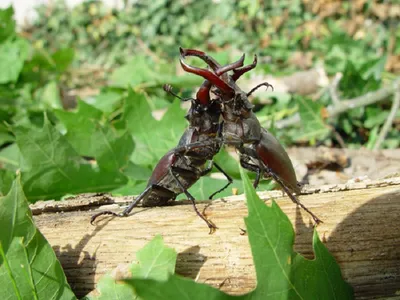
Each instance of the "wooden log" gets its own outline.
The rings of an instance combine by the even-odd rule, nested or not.
[[[121,264],[128,264],[135,260],[135,253],[157,234],[161,234],[167,246],[174,247],[179,254],[176,269],[177,273],[217,287],[225,280],[221,289],[232,294],[241,294],[252,290],[256,285],[254,268],[247,236],[241,234],[241,228],[245,228],[243,218],[248,214],[243,196],[235,196],[210,202],[200,202],[199,209],[204,209],[206,214],[219,228],[213,235],[209,235],[207,226],[195,214],[190,203],[186,202],[167,207],[145,208],[136,208],[134,214],[127,218],[100,217],[96,227],[89,224],[90,216],[101,209],[118,209],[119,205],[130,201],[129,197],[119,198],[97,195],[84,195],[75,199],[59,202],[40,202],[31,206],[36,224],[51,244],[63,266],[69,282],[78,296],[82,296],[92,291],[101,276]],[[378,181],[347,184],[314,189],[310,188],[299,199],[325,222],[317,227],[320,236],[341,267],[344,278],[353,286],[358,299],[370,299],[379,297],[398,299],[400,289],[400,177]],[[312,258],[311,238],[313,229],[309,215],[299,209],[279,191],[258,193],[262,199],[274,198],[293,223],[296,232],[295,249],[307,257]],[[92,210],[96,205],[117,202]]]

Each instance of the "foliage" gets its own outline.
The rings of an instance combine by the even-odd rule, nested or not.
[[[2,299],[76,299],[68,284],[60,263],[48,242],[34,225],[31,212],[23,192],[19,176],[14,182],[12,187],[8,195],[0,199],[0,227],[7,230],[0,230],[0,295]]]
[[[4,297],[48,299],[54,295],[67,299],[75,299],[50,246],[34,225],[27,202],[50,199],[60,200],[66,194],[109,191],[121,195],[131,195],[141,192],[160,157],[176,145],[187,124],[179,101],[174,101],[161,90],[161,84],[170,83],[188,97],[201,82],[195,75],[178,76],[176,65],[177,45],[206,49],[221,61],[231,61],[238,49],[247,53],[258,52],[261,63],[257,73],[287,74],[322,61],[329,75],[342,72],[343,77],[338,87],[338,95],[344,99],[353,98],[378,89],[394,77],[393,73],[397,71],[396,58],[400,53],[400,46],[393,41],[400,40],[400,29],[393,26],[390,14],[379,22],[375,1],[368,1],[361,7],[353,7],[344,1],[337,1],[339,5],[328,10],[324,1],[272,1],[159,1],[136,1],[134,5],[120,11],[106,8],[101,2],[89,1],[71,10],[60,0],[51,7],[38,7],[39,18],[21,34],[17,33],[12,8],[0,10],[0,193],[5,196],[0,201],[0,227],[9,229],[0,231],[0,283]],[[338,266],[314,232],[313,244],[316,258],[308,261],[293,250],[293,228],[274,202],[270,208],[261,203],[246,178],[244,188],[248,199],[249,215],[246,222],[259,285],[254,291],[238,298],[266,299],[272,293],[283,298],[313,298],[317,294],[322,298],[351,298],[350,288],[342,279]],[[315,143],[323,141],[330,145],[337,145],[330,134],[333,127],[351,147],[372,146],[388,114],[388,102],[351,110],[335,118],[327,118],[325,107],[332,104],[331,94],[326,90],[318,97],[307,97],[285,93],[265,93],[270,105],[257,105],[257,115],[265,125],[300,112],[301,124],[275,134],[288,143]],[[209,296],[218,299],[233,298],[220,291],[173,274],[177,254],[164,246],[161,237],[157,237],[138,254],[138,263],[131,267],[132,278],[121,284],[108,275],[101,280],[98,287],[101,299],[133,297],[134,291],[149,298],[160,296],[179,298],[182,293],[193,294],[193,299]],[[95,74],[81,78],[77,71],[86,67],[89,63],[104,69],[102,80],[108,81],[95,96],[78,99],[76,110],[66,110],[65,90],[90,85]],[[243,192],[238,164],[224,149],[214,158],[233,178],[233,187]],[[225,181],[204,177],[189,191],[198,199],[204,199],[224,185]],[[385,141],[384,147],[398,147],[400,143],[397,120]],[[295,53],[310,54],[311,61],[303,65],[293,59]],[[368,28],[352,21],[353,13],[369,21]],[[166,111],[161,119],[153,117],[155,109]],[[230,195],[229,190],[219,195]]]
[[[399,72],[400,43],[400,30],[395,21],[396,13],[389,13],[391,3],[381,3],[376,0],[349,5],[346,1],[329,2],[304,0],[271,2],[243,1],[172,1],[168,0],[152,1],[136,1],[121,10],[108,8],[100,1],[87,1],[73,8],[69,8],[60,0],[49,6],[41,6],[37,9],[39,16],[24,32],[36,45],[56,50],[61,43],[77,50],[76,65],[81,67],[88,64],[98,65],[107,70],[117,68],[110,78],[102,71],[103,80],[111,79],[112,86],[125,88],[128,84],[142,88],[151,96],[151,109],[162,108],[167,105],[155,88],[166,82],[190,88],[198,85],[194,76],[188,83],[182,78],[176,79],[174,66],[179,46],[201,48],[229,58],[226,54],[235,52],[256,53],[269,64],[258,70],[277,75],[290,73],[299,69],[309,68],[314,64],[322,62],[328,74],[344,73],[337,94],[344,100],[381,88],[384,79],[392,77],[386,71]],[[263,97],[270,97],[274,102],[259,113],[265,121],[264,126],[269,127],[268,121],[272,115],[275,121],[299,111],[302,118],[302,125],[278,133],[280,139],[290,143],[313,144],[322,141],[329,146],[339,145],[332,134],[334,128],[350,148],[370,144],[374,132],[382,126],[384,119],[369,128],[371,115],[363,108],[344,113],[339,118],[318,120],[323,129],[308,132],[312,125],[305,116],[304,105],[308,99],[295,95],[286,94],[285,105],[280,105],[275,96],[266,93]],[[395,147],[399,145],[396,124],[389,132],[383,147]],[[327,106],[332,103],[331,95],[325,92],[318,102],[320,107]],[[73,86],[84,81],[91,85],[93,77],[91,72],[89,78],[79,78],[67,83]],[[387,113],[387,102],[370,106],[380,112]],[[130,72],[139,68],[141,72]]]

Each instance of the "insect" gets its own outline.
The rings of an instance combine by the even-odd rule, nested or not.
[[[91,217],[92,225],[96,218],[102,215],[110,215],[118,217],[125,217],[141,202],[143,206],[153,207],[166,205],[170,201],[175,199],[179,194],[184,193],[191,202],[197,215],[205,221],[209,228],[211,233],[215,232],[216,226],[199,212],[196,206],[194,197],[189,193],[188,189],[201,177],[209,173],[214,165],[227,178],[228,182],[225,186],[211,195],[210,199],[216,194],[227,188],[232,182],[231,177],[217,164],[212,160],[214,155],[218,153],[221,147],[221,143],[217,136],[220,132],[220,122],[221,108],[219,102],[210,100],[210,93],[211,83],[206,79],[196,94],[196,99],[189,98],[183,99],[175,94],[170,85],[164,85],[165,91],[184,101],[191,101],[191,106],[186,117],[189,122],[189,126],[183,134],[176,148],[172,149],[163,156],[155,167],[145,190],[121,213],[117,213],[110,211],[99,212]]]
[[[265,177],[274,179],[288,195],[293,202],[300,206],[309,213],[317,224],[322,222],[319,218],[312,213],[308,208],[301,204],[295,195],[300,193],[300,186],[297,181],[295,172],[291,161],[286,151],[276,138],[269,132],[261,126],[256,116],[253,111],[253,106],[248,99],[254,91],[262,86],[271,87],[271,85],[266,82],[260,84],[255,87],[248,93],[242,91],[236,82],[242,75],[256,67],[257,63],[257,55],[251,64],[243,66],[244,55],[236,62],[226,66],[222,66],[214,59],[201,51],[193,49],[184,49],[180,48],[181,57],[180,62],[183,69],[187,72],[198,75],[211,82],[214,87],[213,93],[217,95],[217,99],[221,102],[223,122],[222,125],[222,140],[224,144],[233,146],[239,151],[241,166],[256,173],[256,178],[254,184],[255,189],[258,185],[261,177]],[[212,70],[194,67],[187,64],[184,60],[186,56],[196,56],[203,60]],[[230,76],[226,70],[234,65],[241,66],[231,69],[234,73]]]

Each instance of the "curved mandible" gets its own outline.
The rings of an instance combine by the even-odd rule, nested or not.
[[[205,80],[201,86],[200,87],[196,94],[196,98],[200,104],[204,106],[208,106],[210,103],[210,90],[212,86],[211,82],[209,80]]]
[[[209,67],[214,71],[215,71],[222,66],[213,58],[209,56],[204,52],[199,50],[193,49],[187,49],[180,47],[179,50],[180,50],[180,54],[184,57],[189,56],[194,56],[199,58],[206,62]]]
[[[237,69],[243,66],[244,61],[245,57],[244,53],[239,60],[233,63],[222,66],[213,58],[202,51],[194,49],[187,49],[179,47],[180,51],[180,52],[183,57],[189,56],[193,56],[197,57],[201,59],[213,70],[216,75],[220,76],[229,71]]]
[[[239,60],[230,64],[225,65],[221,67],[216,70],[215,69],[215,73],[219,76],[220,76],[229,71],[237,69],[243,66],[244,61],[245,57],[245,54],[243,54]]]
[[[254,58],[252,64],[247,65],[240,68],[235,69],[233,70],[234,74],[231,76],[234,81],[236,81],[245,73],[253,69],[257,66],[257,56],[255,53]]]
[[[182,55],[180,58],[180,63],[183,69],[187,72],[195,74],[200,76],[209,81],[218,88],[225,93],[233,95],[234,93],[234,89],[221,79],[215,74],[209,70],[201,68],[194,67],[189,65],[184,62],[184,58]]]

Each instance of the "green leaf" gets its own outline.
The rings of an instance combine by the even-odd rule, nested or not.
[[[70,288],[62,269],[61,265],[57,259],[53,250],[41,233],[35,226],[32,219],[32,215],[22,189],[19,177],[14,181],[12,188],[7,196],[0,199],[0,227],[8,230],[0,230],[0,287],[0,299],[76,299]]]
[[[374,80],[379,81],[381,80],[382,74],[385,68],[385,66],[387,59],[387,55],[383,55],[382,57],[375,60],[370,61],[363,65],[360,71],[361,75],[364,80],[368,80],[369,78],[373,78]]]
[[[150,178],[152,174],[152,170],[149,169],[139,165],[135,164],[131,161],[130,160],[126,168],[124,168],[123,173],[130,178],[136,180],[141,180],[146,181]]]
[[[110,191],[123,185],[127,182],[127,178],[119,171],[109,171],[84,162],[63,136],[52,126],[46,118],[44,126],[41,130],[34,128],[27,128],[20,126],[13,127],[16,137],[17,143],[24,161],[22,169],[22,178],[24,189],[29,201],[33,202],[39,200],[54,199],[58,199],[66,194],[75,194],[91,192],[101,192]]]
[[[105,126],[101,124],[103,113],[99,110],[83,101],[78,101],[78,112],[69,112],[61,110],[54,111],[56,115],[67,128],[67,134],[65,135],[68,140],[78,152],[79,154],[84,156],[95,157],[100,168],[111,171],[119,170],[127,165],[134,147],[133,141],[131,135],[125,130],[118,131],[106,122]]]
[[[180,107],[180,102],[176,101],[171,105],[160,122],[152,117],[150,108],[144,95],[130,91],[126,101],[125,109],[123,118],[129,131],[132,135],[134,139],[136,147],[131,159],[134,163],[144,165],[155,165],[162,156],[168,151],[176,146],[187,124],[184,118],[185,113]]]
[[[0,196],[3,196],[7,194],[8,193],[15,178],[15,172],[13,172],[8,170],[0,169]]]
[[[213,299],[220,300],[237,299],[250,299],[249,297],[241,296],[232,296],[228,295],[223,292],[208,285],[194,282],[193,280],[187,279],[176,275],[172,275],[167,282],[153,280],[133,279],[124,280],[125,282],[134,288],[136,292],[142,299],[151,300],[189,299],[193,300]]]
[[[318,103],[302,97],[298,97],[299,112],[302,123],[302,129],[300,134],[296,136],[296,140],[306,140],[306,141],[317,138],[323,138],[329,133],[329,129],[322,118],[321,111],[322,113],[323,106]]]
[[[144,56],[137,56],[133,58],[128,63],[116,69],[111,75],[111,83],[113,86],[126,88],[126,87],[130,86],[134,87],[142,83],[144,83],[150,80],[153,80],[156,75],[157,74],[153,71],[155,67],[148,63],[148,58]]]
[[[20,153],[16,143],[14,143],[0,150],[0,162],[2,165],[2,167],[8,170],[16,171],[19,167],[19,163]]]
[[[134,277],[146,279],[152,279],[162,281],[168,280],[168,277],[174,273],[177,255],[174,249],[166,247],[161,236],[157,234],[146,246],[137,252],[136,256],[138,261],[138,265],[133,265],[131,269],[132,275]]]
[[[162,281],[167,280],[170,275],[174,273],[177,255],[174,249],[164,246],[163,240],[161,236],[157,235],[144,247],[136,253],[137,263],[133,263],[130,267],[131,275],[136,278],[151,279]],[[100,295],[96,297],[88,297],[91,299],[133,299],[135,295],[134,291],[126,284],[122,283],[122,281],[117,281],[108,274],[100,279],[96,288]]]
[[[114,129],[110,127],[98,127],[96,132],[92,137],[92,144],[95,157],[100,168],[110,171],[114,171],[119,170],[123,168],[128,164],[129,160],[134,148],[134,144],[131,135],[125,131],[121,134]]]
[[[73,48],[64,48],[58,50],[54,53],[52,54],[52,58],[55,64],[56,68],[59,73],[62,73],[66,71],[73,61],[75,53]]]
[[[217,191],[226,185],[229,181],[224,178],[218,179],[207,176],[202,176],[189,190],[190,194],[197,200],[208,200],[210,195]],[[243,192],[243,186],[241,180],[233,180],[233,183],[230,185],[223,191],[215,195],[212,199],[217,199],[223,197],[232,195],[232,189],[237,189],[238,193],[239,194]],[[184,194],[180,194],[176,199],[187,199],[187,196]]]
[[[115,109],[120,103],[123,98],[122,92],[114,91],[111,89],[109,90],[105,90],[103,91],[92,100],[88,101],[87,102],[98,109],[99,110],[103,111],[105,113],[110,113],[114,111]]]
[[[102,112],[99,110],[83,101],[78,101],[78,110],[75,112],[66,111],[62,110],[55,110],[54,112],[58,119],[63,123],[67,130],[67,132],[65,136],[69,142],[80,155],[85,156],[94,157],[95,155],[93,148],[92,141],[92,137],[95,133],[97,129],[97,124],[96,123],[100,121],[102,117]]]
[[[0,45],[0,84],[12,82],[16,82],[19,76],[24,64],[28,54],[29,46],[28,42],[20,38],[13,40],[8,40]]]
[[[240,178],[240,172],[238,164],[236,159],[229,154],[225,148],[222,148],[217,155],[214,156],[213,160],[230,176],[234,178]]]
[[[13,19],[14,11],[13,7],[11,6],[5,9],[0,9],[0,42],[2,42],[11,36],[15,35],[15,20]]]
[[[339,267],[332,256],[320,241],[316,230],[314,231],[313,244],[315,259],[309,260],[293,251],[294,237],[294,231],[289,219],[281,210],[274,200],[271,207],[267,206],[257,195],[250,181],[241,168],[249,214],[245,219],[256,271],[257,287],[252,293],[253,299],[352,299],[352,289],[343,279]]]
[[[10,142],[14,142],[15,141],[14,137],[10,134],[5,132],[0,132],[0,146],[2,146],[6,143]],[[1,118],[0,120],[1,122]]]
[[[41,95],[39,98],[41,102],[45,103],[47,107],[54,109],[61,109],[63,108],[62,103],[60,96],[60,91],[59,93],[58,85],[56,81],[50,81],[43,87]]]

